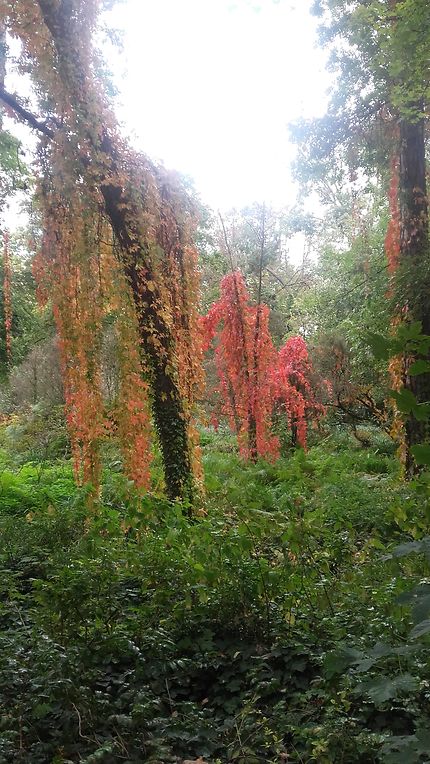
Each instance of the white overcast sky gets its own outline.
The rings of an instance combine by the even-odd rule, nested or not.
[[[296,194],[289,167],[295,152],[288,139],[287,123],[301,116],[311,117],[324,114],[330,77],[325,70],[325,55],[317,43],[317,21],[309,12],[311,0],[125,0],[110,16],[114,24],[124,31],[124,51],[119,60],[113,60],[116,84],[119,89],[120,116],[137,146],[166,165],[192,177],[203,201],[215,208],[239,207],[255,201],[265,201],[280,207],[292,203]]]

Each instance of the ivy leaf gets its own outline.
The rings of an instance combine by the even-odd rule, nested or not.
[[[329,679],[338,674],[342,674],[346,669],[355,664],[358,664],[367,657],[360,651],[354,648],[344,647],[339,650],[327,654],[324,661],[324,671]]]
[[[355,667],[355,673],[362,673],[366,672],[371,668],[377,663],[378,659],[377,657],[372,657],[370,658],[366,658],[358,663]]]
[[[412,614],[415,623],[419,624],[423,622],[424,620],[430,616],[430,594],[418,594],[416,603],[413,608]]]
[[[374,333],[367,333],[367,340],[373,354],[378,360],[388,360],[391,354],[391,348],[390,341],[385,337],[381,335]]]
[[[418,683],[416,679],[411,675],[407,673],[392,678],[388,677],[381,677],[370,681],[362,685],[363,690],[368,694],[377,707],[392,699],[396,698],[405,693],[411,692],[417,689]]]
[[[410,367],[408,371],[409,376],[416,376],[421,374],[430,372],[430,361],[419,359],[413,363]]]
[[[397,545],[390,556],[395,557],[405,557],[409,554],[413,554],[415,553],[419,554],[422,552],[429,552],[430,548],[430,537],[428,535],[420,541],[408,541],[404,544]]]
[[[416,461],[418,465],[430,466],[430,445],[417,445],[413,446],[411,450]]]
[[[410,414],[417,406],[417,402],[415,397],[411,391],[405,388],[399,391],[391,390],[390,395],[396,402],[397,407],[401,413]]]
[[[425,421],[430,418],[430,403],[422,403],[416,405],[413,410],[413,414],[415,418],[419,421]]]
[[[420,623],[415,626],[412,630],[410,634],[411,638],[415,639],[430,633],[430,619],[426,619]]]
[[[411,322],[405,322],[400,324],[397,331],[397,337],[405,343],[412,340],[420,340],[427,337],[422,334],[422,323],[418,321]]]

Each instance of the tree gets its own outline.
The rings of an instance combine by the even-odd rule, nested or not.
[[[306,150],[310,175],[322,176],[324,167],[336,157],[335,166],[351,181],[355,181],[360,170],[369,174],[378,173],[387,188],[394,178],[398,209],[398,228],[399,274],[396,280],[396,322],[401,316],[421,322],[425,333],[430,329],[428,238],[428,218],[426,186],[425,131],[425,108],[429,102],[430,72],[428,53],[430,38],[430,7],[426,0],[358,0],[352,3],[345,0],[320,0],[314,4],[314,10],[323,20],[322,32],[324,41],[332,47],[331,63],[340,76],[337,90],[333,95],[328,113],[323,119],[300,127],[301,136],[309,138]],[[411,447],[426,438],[424,424],[410,418],[406,423],[407,459],[408,472],[412,470]],[[428,372],[411,378],[406,374],[403,381],[421,403],[430,399],[430,376]],[[391,245],[394,231],[392,226],[389,241]]]
[[[61,247],[76,249],[70,238],[79,217],[78,231],[82,232],[86,226],[95,231],[100,213],[114,235],[114,248],[133,301],[142,355],[142,372],[150,384],[152,410],[163,457],[167,490],[170,496],[192,498],[198,466],[193,411],[195,393],[200,383],[200,362],[197,331],[196,253],[192,241],[194,214],[192,204],[176,179],[131,149],[121,137],[107,97],[94,73],[97,69],[93,39],[101,3],[88,0],[22,0],[11,3],[0,0],[0,15],[9,33],[20,38],[23,48],[23,59],[32,61],[33,77],[45,115],[43,120],[28,112],[17,99],[1,88],[0,97],[18,116],[42,134],[41,152],[45,179],[39,195],[42,211],[51,231],[62,240]]]
[[[231,429],[237,435],[240,449],[243,456],[254,461],[260,456],[267,456],[276,452],[276,443],[270,435],[272,400],[270,382],[270,368],[276,352],[268,329],[269,312],[267,306],[260,304],[252,306],[242,275],[239,271],[234,271],[223,278],[220,285],[221,297],[213,305],[203,321],[203,329],[205,336],[205,344],[207,348],[217,335],[215,354],[221,394],[224,404],[224,412],[229,418]]]
[[[301,337],[290,337],[278,353],[276,365],[272,371],[274,386],[274,404],[281,409],[287,418],[292,436],[292,444],[306,448],[307,436],[307,427],[309,420],[317,421],[325,412],[324,406],[317,399],[317,381],[306,343]],[[324,381],[325,393],[324,398],[329,397],[329,384]]]
[[[227,415],[231,429],[238,437],[239,448],[243,457],[255,462],[258,457],[274,459],[279,456],[280,442],[272,427],[274,415],[282,412],[291,431],[293,445],[306,446],[307,421],[318,419],[325,409],[318,399],[317,389],[320,385],[311,363],[305,341],[300,337],[290,337],[278,353],[274,345],[269,329],[270,310],[262,302],[252,305],[241,271],[234,271],[223,278],[220,286],[221,296],[212,306],[202,323],[206,349],[215,339],[215,354],[219,383],[219,390],[223,403],[223,413]]]

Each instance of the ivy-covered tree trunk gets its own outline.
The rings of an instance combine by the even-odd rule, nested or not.
[[[400,125],[399,201],[400,211],[400,248],[402,269],[408,285],[406,289],[407,311],[412,318],[421,322],[423,333],[430,334],[430,290],[429,267],[428,204],[427,194],[424,119],[410,120],[403,118]],[[409,476],[415,471],[411,448],[415,445],[429,440],[429,425],[427,421],[419,421],[411,416],[406,423],[406,468]],[[419,404],[430,401],[430,373],[405,378],[406,386],[415,396]],[[423,104],[412,104],[410,113],[417,112],[422,113]]]
[[[179,497],[192,501],[194,484],[191,460],[191,445],[188,439],[187,418],[175,373],[174,356],[174,341],[168,326],[163,319],[162,301],[155,282],[148,270],[148,254],[142,246],[134,216],[130,216],[128,212],[132,200],[125,200],[123,191],[115,185],[111,185],[101,180],[101,189],[112,228],[120,246],[120,253],[126,277],[130,285],[137,315],[143,354],[148,366],[147,370],[152,390],[152,405],[155,424],[158,433],[163,460],[166,486],[169,496],[174,499]],[[106,138],[104,142],[105,149],[109,146]]]

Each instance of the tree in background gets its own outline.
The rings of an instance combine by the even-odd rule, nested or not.
[[[220,285],[221,295],[219,300],[214,303],[203,322],[206,349],[217,335],[215,352],[216,364],[223,403],[223,413],[227,415],[233,432],[237,435],[241,454],[245,457],[255,461],[258,456],[267,456],[275,454],[278,446],[270,433],[272,402],[270,379],[270,369],[276,352],[268,329],[269,309],[260,303],[256,306],[252,306],[242,275],[239,271],[234,271],[223,278]]]
[[[290,337],[279,351],[272,373],[274,384],[274,401],[287,418],[292,437],[292,444],[306,448],[308,422],[316,422],[326,412],[321,400],[330,398],[330,386],[327,381],[318,379],[311,361],[306,343],[302,337]]]
[[[223,402],[222,412],[227,416],[232,430],[238,437],[240,451],[243,457],[254,461],[259,457],[274,459],[279,456],[280,442],[272,426],[274,415],[281,413],[291,431],[293,445],[306,446],[307,423],[311,420],[316,421],[324,412],[324,407],[318,399],[318,386],[323,387],[319,382],[312,366],[305,341],[300,337],[291,337],[277,353],[269,329],[270,310],[262,303],[252,304],[241,273],[236,270],[223,278],[220,285],[221,295],[201,322],[207,350],[215,338],[215,355],[219,384],[218,392]],[[325,398],[329,389],[325,384]]]
[[[202,305],[204,313],[218,297],[220,280],[226,274],[237,269],[243,274],[251,299],[257,303],[261,301],[270,308],[270,331],[277,347],[281,344],[287,333],[297,330],[294,307],[297,295],[307,291],[313,282],[312,264],[308,256],[310,237],[303,236],[302,228],[309,232],[309,218],[300,218],[300,214],[296,209],[286,210],[277,210],[263,203],[257,203],[239,210],[233,210],[219,219],[211,219],[209,226],[209,234],[201,251],[200,266],[202,273]]]

